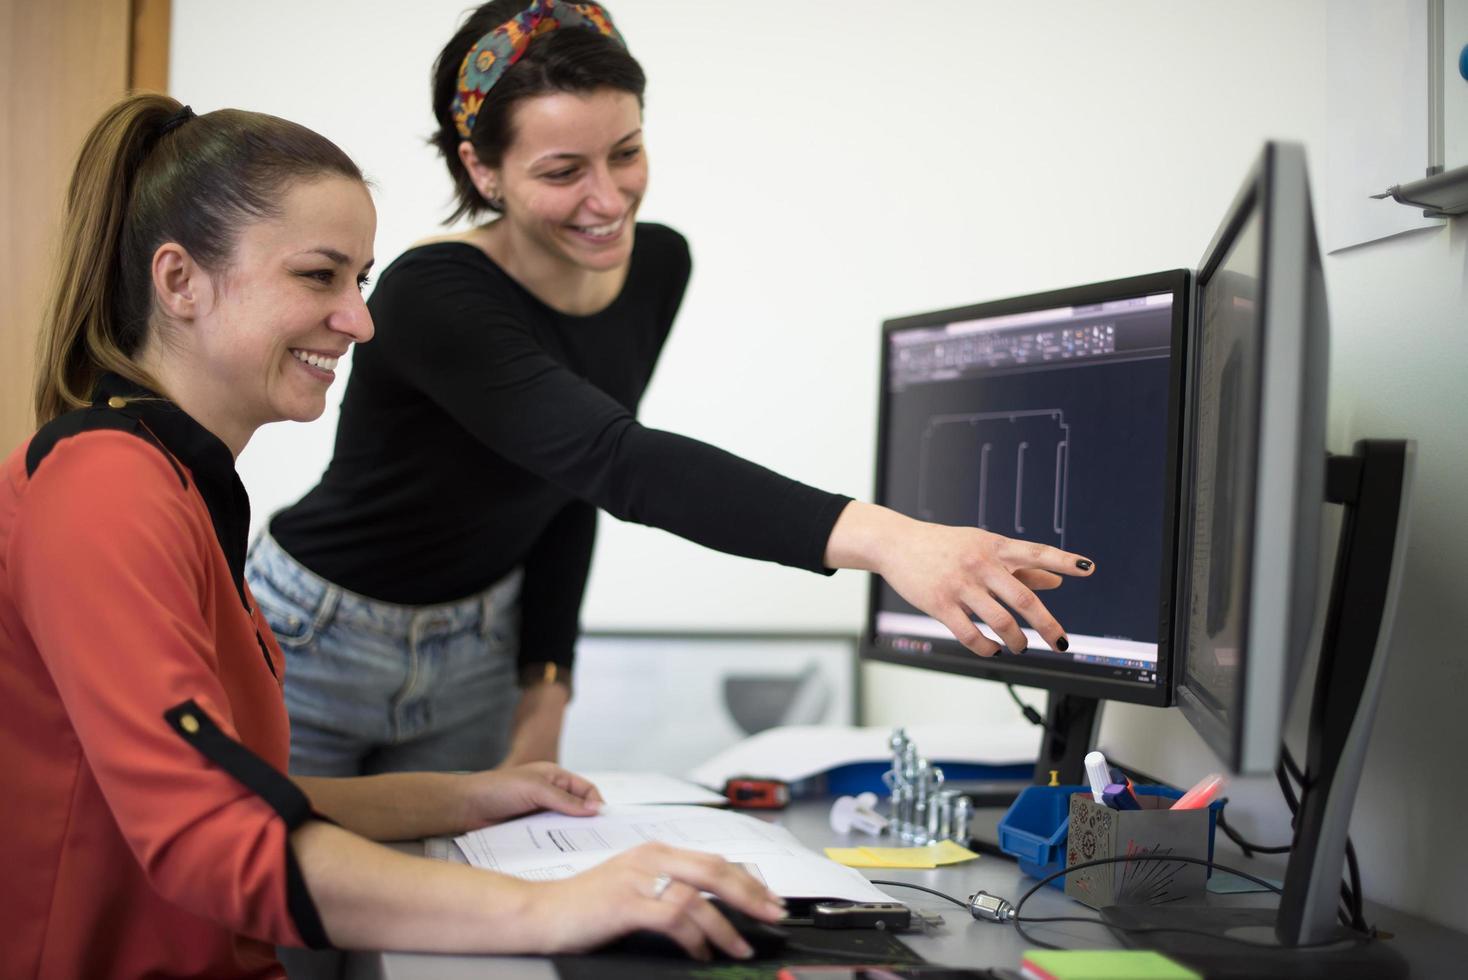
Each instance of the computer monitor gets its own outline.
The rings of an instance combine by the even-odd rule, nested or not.
[[[1253,166],[1208,249],[1196,277],[1196,328],[1190,356],[1187,471],[1180,547],[1178,609],[1181,632],[1177,700],[1184,715],[1224,763],[1235,772],[1272,773],[1277,762],[1285,713],[1317,612],[1319,541],[1324,501],[1328,332],[1323,273],[1314,231],[1303,151],[1297,145],[1270,143]]]
[[[1314,228],[1303,149],[1292,143],[1269,143],[1250,171],[1206,253],[1196,277],[1196,321],[1190,343],[1177,608],[1179,612],[1178,705],[1226,766],[1243,774],[1273,771],[1280,757],[1285,716],[1315,623],[1322,510],[1327,501],[1345,506],[1306,729],[1307,748],[1283,893],[1277,909],[1115,906],[1102,912],[1113,926],[1146,930],[1146,939],[1215,976],[1402,976],[1401,959],[1383,944],[1344,938],[1337,925],[1347,828],[1381,684],[1401,571],[1413,449],[1407,440],[1362,440],[1350,456],[1328,456],[1325,449],[1328,327],[1322,264]],[[1242,959],[1236,942],[1263,924],[1273,927],[1279,947],[1255,947]],[[1358,907],[1347,916],[1359,926]]]
[[[1415,447],[1409,440],[1360,440],[1351,455],[1326,457],[1325,444],[1328,329],[1322,265],[1314,229],[1303,150],[1293,144],[1269,143],[1249,173],[1195,274],[1169,273],[897,320],[885,325],[876,499],[910,515],[1059,543],[1097,558],[1098,575],[1045,596],[1074,642],[1069,658],[1047,650],[1032,632],[1029,654],[977,658],[879,582],[872,583],[864,657],[1041,686],[1094,709],[1096,697],[1166,705],[1174,675],[1180,709],[1229,769],[1250,774],[1275,769],[1290,701],[1317,612],[1319,543],[1324,503],[1344,505],[1339,544],[1314,677],[1298,812],[1282,898],[1277,908],[1113,906],[1101,910],[1107,922],[1218,976],[1403,976],[1401,958],[1381,943],[1335,940],[1346,834],[1381,686],[1402,571]],[[1139,326],[1151,308],[1168,308],[1172,336],[1167,347],[1131,341],[1159,331]],[[1260,926],[1273,927],[1279,946],[1258,944]],[[1127,529],[1124,540],[1107,535],[1107,526]],[[1140,627],[1146,604],[1156,629]],[[1127,860],[1158,860],[1143,849]],[[1118,636],[1117,610],[1128,617]]]
[[[1035,631],[1026,628],[1029,651],[982,658],[962,647],[942,624],[912,607],[880,579],[873,576],[862,653],[870,659],[1047,688],[1063,694],[1157,705],[1170,704],[1176,501],[1180,482],[1181,398],[1190,273],[1175,271],[1025,296],[892,320],[884,324],[876,500],[905,514],[945,524],[974,526],[1083,553],[1097,561],[1098,575],[1041,595],[1068,635],[1068,652],[1053,651]]]

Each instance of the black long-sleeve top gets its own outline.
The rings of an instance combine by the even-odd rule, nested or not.
[[[333,458],[319,485],[272,521],[271,533],[301,564],[343,588],[383,601],[416,605],[448,602],[481,591],[517,567],[523,567],[520,661],[571,664],[595,533],[596,507],[728,553],[822,572],[827,537],[848,498],[811,488],[702,442],[639,425],[635,414],[685,291],[692,264],[685,239],[664,226],[639,223],[626,283],[609,307],[588,317],[559,313],[536,299],[479,249],[465,243],[438,243],[410,249],[383,272],[369,302],[377,336],[357,350],[341,410]]]

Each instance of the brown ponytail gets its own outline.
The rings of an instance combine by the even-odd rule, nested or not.
[[[84,142],[69,188],[57,273],[38,348],[39,361],[35,400],[38,425],[89,402],[98,378],[112,371],[155,391],[160,388],[137,364],[136,357],[147,337],[153,305],[151,257],[164,242],[179,242],[203,268],[216,271],[227,267],[243,224],[279,214],[279,201],[289,182],[333,174],[363,181],[361,171],[335,144],[305,127],[270,115],[225,109],[179,123],[180,103],[164,95],[142,94],[127,97],[106,111]]]

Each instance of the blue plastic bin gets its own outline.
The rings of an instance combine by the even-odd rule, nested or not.
[[[998,827],[1000,849],[1017,858],[1020,869],[1038,880],[1065,868],[1070,798],[1075,792],[1090,795],[1090,787],[1075,785],[1050,787],[1035,785],[1023,790],[1001,820]],[[1176,800],[1184,794],[1180,791],[1156,785],[1135,785],[1134,792],[1138,795],[1160,796]],[[1212,861],[1217,817],[1225,801],[1216,799],[1209,807],[1208,859]],[[1059,875],[1048,884],[1063,890],[1065,878]]]
[[[1029,786],[1021,792],[998,825],[999,847],[1006,853],[1016,857],[1021,871],[1040,879],[1065,867],[1070,796],[1078,792],[1091,793],[1088,786],[1069,785],[1053,786]],[[1051,883],[1062,888],[1065,880],[1061,877]]]

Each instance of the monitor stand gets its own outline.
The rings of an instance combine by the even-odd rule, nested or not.
[[[1208,977],[1368,978],[1386,980],[1408,976],[1405,963],[1388,944],[1352,936],[1336,923],[1347,830],[1377,705],[1401,577],[1415,443],[1399,440],[1362,440],[1353,455],[1328,459],[1326,500],[1345,505],[1308,726],[1304,785],[1281,899],[1277,909],[1115,907],[1101,910],[1105,921],[1119,928],[1195,929],[1208,935],[1184,932],[1120,933],[1124,941],[1159,950],[1206,971]],[[1279,945],[1265,950],[1225,940],[1226,935]]]
[[[1059,785],[1085,784],[1084,756],[1094,746],[1100,704],[1099,699],[1060,694],[1051,690],[1048,699],[1042,743],[1033,774],[1033,785],[1049,785],[1053,771]],[[998,823],[1018,794],[1028,785],[1015,782],[973,787],[957,786],[974,801],[976,811],[968,831],[967,846],[976,851],[1009,860],[1016,859],[998,846]]]
[[[1042,744],[1034,772],[1034,784],[1049,785],[1053,771],[1059,785],[1084,785],[1087,781],[1084,760],[1095,744],[1100,703],[1098,699],[1053,692],[1049,693]]]
[[[1051,691],[1049,695],[1046,714],[1043,722],[1044,734],[1031,782],[1026,782],[1021,778],[979,781],[954,781],[945,783],[945,787],[957,790],[970,798],[976,808],[1008,808],[1028,785],[1048,785],[1054,772],[1059,785],[1085,784],[1084,756],[1094,747],[1100,703],[1098,699],[1061,694]],[[980,845],[987,844],[992,852],[999,854],[996,831],[989,841],[980,838]]]

